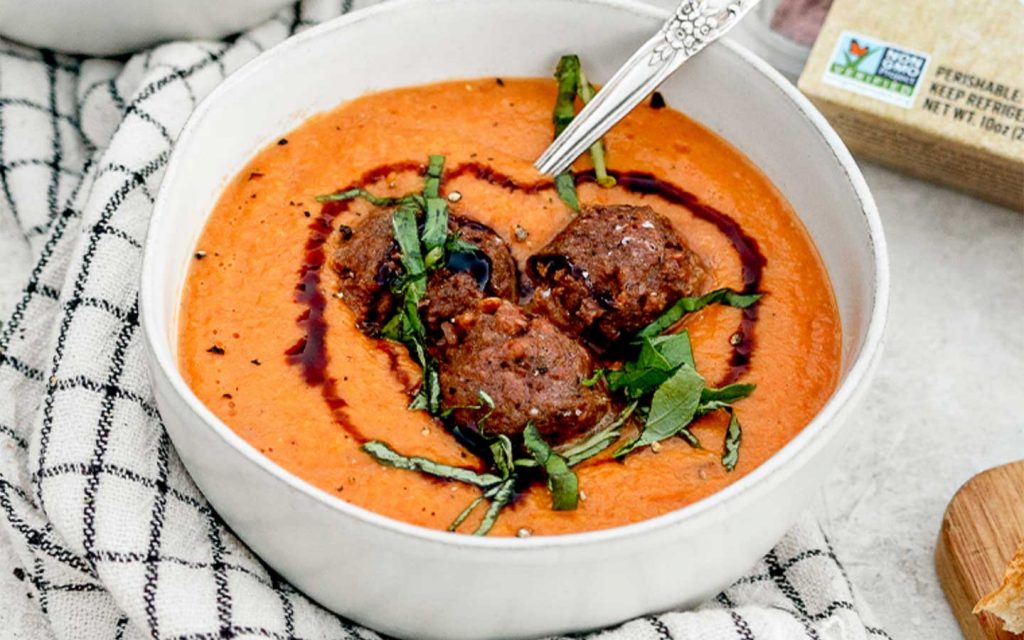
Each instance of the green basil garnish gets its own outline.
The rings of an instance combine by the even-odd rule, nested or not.
[[[618,448],[612,455],[620,458],[639,448],[678,436],[697,449],[702,445],[689,428],[695,419],[717,410],[728,410],[731,417],[723,463],[730,471],[738,456],[740,426],[731,404],[750,395],[756,388],[754,384],[738,383],[719,388],[707,387],[703,378],[696,370],[688,332],[684,330],[676,334],[660,335],[644,330],[632,344],[640,347],[635,357],[626,361],[618,370],[600,370],[582,384],[591,385],[603,378],[611,391],[621,393],[635,404],[645,421],[640,433],[635,439]],[[673,306],[684,309],[698,309],[714,302],[752,304],[758,296],[741,296],[721,289],[699,298],[685,298]],[[680,318],[681,314],[664,325],[669,326]]]
[[[534,425],[530,423],[526,427],[523,433],[525,446],[540,466],[544,469],[548,479],[547,485],[552,498],[552,509],[557,510],[576,510],[578,503],[578,479],[565,458],[558,454],[551,446],[546,443]]]
[[[699,409],[701,413],[707,413],[714,410],[726,408],[734,402],[747,397],[757,388],[755,384],[738,383],[719,388],[704,388],[701,395]]]
[[[688,335],[685,331],[678,334],[653,338],[646,337],[642,339],[640,352],[636,359],[624,363],[621,369],[604,371],[604,376],[611,391],[622,391],[627,398],[637,399],[653,391],[670,378],[676,369],[681,365],[686,364],[693,367],[693,359]]]
[[[589,149],[590,154],[594,168],[596,183],[603,187],[610,188],[616,186],[616,179],[607,173],[605,154],[605,145],[603,139],[599,139]],[[577,94],[584,106],[591,101],[596,92],[595,88],[587,79],[580,64],[578,74],[578,81]]]
[[[515,471],[515,466],[513,450],[513,446],[510,439],[504,435],[497,435],[491,442],[489,446],[492,456],[493,464],[503,478],[507,478],[513,475]]]
[[[723,453],[722,458],[722,463],[727,472],[732,472],[735,468],[738,462],[739,454],[739,450],[742,438],[742,431],[739,421],[734,412],[731,408],[727,408],[730,418],[726,433]]]
[[[579,80],[580,62],[578,57],[574,55],[562,56],[557,65],[555,75],[558,85],[558,90],[552,116],[554,128],[554,139],[558,137],[573,119],[575,115],[575,100]],[[554,177],[556,190],[561,200],[573,211],[579,211],[580,207],[576,190],[574,178],[570,170],[566,170]]]
[[[355,188],[333,194],[325,194],[316,196],[316,201],[322,203],[340,201],[344,201],[354,199],[363,199],[375,206],[382,207],[396,206],[408,203],[413,203],[422,206],[422,197],[416,194],[411,194],[396,198],[388,197],[379,197],[362,188]]]
[[[696,370],[687,364],[683,364],[663,383],[654,391],[646,421],[640,434],[637,438],[621,447],[614,453],[614,457],[621,457],[639,447],[649,445],[673,437],[690,424],[696,414],[704,384],[704,380]]]
[[[423,248],[426,256],[426,267],[431,268],[436,267],[445,254],[445,245],[449,237],[448,226],[448,204],[446,199],[440,196],[440,184],[445,160],[444,156],[436,155],[430,155],[424,183],[423,195],[425,202],[425,219],[422,237]]]
[[[486,499],[486,495],[480,495],[471,502],[456,518],[447,528],[448,531],[453,532],[457,530],[457,529],[480,504]]]
[[[397,208],[393,215],[392,222],[395,237],[400,249],[400,261],[405,271],[404,284],[413,286],[415,295],[422,296],[425,291],[426,285],[425,277],[426,269],[421,251],[417,219],[417,210],[415,206],[404,205]]]
[[[580,68],[580,61],[577,55],[566,55],[561,57],[556,67],[555,76],[557,83],[557,94],[552,116],[554,128],[554,137],[557,138],[572,121],[575,116],[575,102],[579,80]]]
[[[559,136],[575,117],[575,103],[577,96],[585,106],[594,96],[596,91],[593,85],[586,79],[578,55],[565,55],[560,58],[555,73],[558,89],[552,116],[554,127],[554,139]],[[605,146],[603,139],[599,139],[589,149],[594,169],[596,182],[607,189],[616,185],[616,179],[607,173]],[[555,188],[561,200],[574,211],[579,211],[580,207],[574,178],[570,169],[554,177]]]
[[[612,421],[609,425],[595,432],[585,440],[565,449],[562,454],[570,466],[575,466],[599,454],[604,451],[618,440],[621,434],[621,428],[636,409],[638,403],[634,401],[627,405]]]
[[[481,522],[473,535],[480,536],[486,535],[491,529],[495,523],[502,509],[509,504],[514,494],[515,482],[515,478],[513,477],[507,479],[498,486],[491,495],[484,495],[492,501]]]
[[[402,455],[396,452],[386,444],[380,441],[371,441],[362,445],[362,450],[369,454],[379,463],[399,469],[419,472],[439,478],[466,483],[482,488],[488,489],[500,483],[502,479],[492,474],[482,474],[470,469],[443,464],[420,457],[411,457]]]
[[[554,181],[557,193],[560,199],[572,210],[578,212],[580,208],[573,175],[568,170],[554,177]]]
[[[681,298],[653,322],[636,334],[635,341],[660,334],[680,320],[684,315],[697,311],[710,304],[716,303],[739,308],[747,308],[759,300],[763,294],[744,294],[728,288],[721,288],[697,297],[687,297]]]

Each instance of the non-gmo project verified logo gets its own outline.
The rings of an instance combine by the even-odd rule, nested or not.
[[[840,36],[829,65],[825,72],[823,82],[906,108],[913,105],[920,83],[929,61],[928,55],[852,32],[843,32]]]

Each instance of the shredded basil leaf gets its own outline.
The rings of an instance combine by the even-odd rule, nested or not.
[[[432,154],[428,156],[428,164],[424,178],[423,197],[427,200],[440,197],[440,185],[446,156],[438,154]]]
[[[578,55],[566,55],[561,57],[556,68],[555,77],[558,83],[558,90],[552,117],[554,128],[554,137],[557,138],[575,117],[575,102],[578,95],[584,105],[592,99],[595,94],[595,89],[585,77]],[[560,198],[572,211],[579,211],[580,207],[574,178],[570,169],[554,177],[556,191]],[[611,187],[616,184],[615,179],[608,174],[605,159],[605,148],[603,140],[599,140],[591,146],[590,151],[597,183],[604,187]]]
[[[621,391],[629,398],[639,398],[655,389],[671,377],[674,367],[653,345],[650,340],[645,338],[642,344],[640,354],[636,360],[625,362],[621,369],[608,371],[605,376],[609,390],[614,391]]]
[[[700,443],[696,436],[692,433],[688,427],[687,427],[680,430],[678,435],[690,445],[691,447],[699,449],[702,448]]]
[[[444,245],[444,252],[449,255],[455,253],[472,253],[479,252],[480,248],[476,245],[470,242],[461,239],[461,232],[455,231],[449,235]]]
[[[568,207],[574,211],[579,211],[580,207],[576,190],[575,182],[572,174],[567,171],[555,176],[554,181],[557,193],[560,198]]]
[[[420,386],[409,405],[409,410],[423,410],[433,415],[439,413],[442,401],[440,387],[438,367],[432,358],[421,356],[417,358],[420,362],[423,369],[423,379]],[[416,351],[420,351],[419,344]]]
[[[637,438],[619,448],[613,455],[620,458],[638,447],[661,441],[676,435],[690,423],[696,414],[700,399],[701,392],[704,387],[704,380],[696,370],[688,365],[682,365],[672,376],[657,388],[652,397],[650,409],[643,429]]]
[[[332,194],[325,194],[316,196],[316,201],[321,203],[350,200],[351,199],[363,199],[375,206],[382,207],[386,207],[415,202],[416,195],[408,195],[400,197],[385,197],[377,196],[362,188],[354,188],[345,191]]]
[[[580,381],[581,386],[587,387],[591,387],[596,385],[603,379],[605,378],[606,370],[602,368],[596,368],[593,372],[591,376]]]
[[[737,383],[719,388],[711,388],[705,387],[701,394],[701,404],[704,405],[712,402],[725,403],[731,403],[749,396],[756,388],[756,384],[742,383]]]
[[[404,343],[405,337],[402,330],[402,314],[398,313],[390,318],[386,324],[380,329],[380,336],[386,339]]]
[[[481,435],[485,435],[485,425],[486,421],[491,415],[495,409],[495,404],[492,398],[482,389],[478,389],[478,396],[483,404],[488,407],[487,413],[477,421],[477,428]]]
[[[684,331],[678,334],[653,338],[647,337],[642,338],[640,351],[636,360],[628,361],[618,370],[607,371],[604,375],[611,391],[622,391],[627,398],[637,399],[653,391],[671,377],[677,368],[685,363],[693,368],[693,358],[688,333]]]
[[[698,417],[715,411],[723,409],[730,410],[732,403],[748,396],[756,389],[756,385],[752,384],[733,384],[718,389],[712,388],[705,388],[702,394],[700,404],[698,408]]]
[[[722,463],[727,472],[732,472],[735,468],[738,462],[739,456],[739,450],[742,438],[742,430],[738,419],[735,413],[731,408],[727,408],[730,418],[726,433],[722,459]]]
[[[486,473],[482,474],[470,469],[443,464],[420,457],[411,457],[402,455],[396,452],[383,442],[379,441],[371,441],[362,445],[362,450],[369,454],[379,463],[399,469],[418,472],[444,479],[457,481],[476,486],[484,489],[488,489],[502,482],[502,478]]]
[[[495,468],[500,474],[502,479],[507,479],[513,475],[515,469],[513,447],[510,439],[504,435],[498,435],[490,442],[489,446]]]
[[[581,64],[578,55],[566,55],[561,57],[556,67],[555,76],[558,83],[558,90],[552,117],[554,128],[554,137],[557,138],[572,121],[575,116],[575,104]]]
[[[425,219],[422,237],[423,246],[427,256],[436,256],[432,259],[427,261],[426,267],[431,268],[438,264],[439,260],[444,257],[444,248],[448,238],[448,205],[447,200],[439,195],[441,178],[443,173],[445,157],[440,155],[430,155],[425,178],[423,193],[425,201]]]
[[[507,436],[499,435],[491,441],[490,448],[494,466],[500,476],[489,473],[481,473],[468,469],[440,463],[421,457],[404,456],[394,451],[385,443],[378,441],[372,441],[363,445],[362,449],[373,457],[379,463],[399,469],[418,472],[444,479],[462,482],[480,488],[483,492],[464,509],[448,527],[448,531],[455,531],[485,499],[491,503],[474,535],[485,535],[493,526],[502,509],[511,501],[517,479],[512,443]]]
[[[453,412],[457,410],[480,410],[486,405],[489,409],[488,413],[483,416],[477,423],[479,429],[482,424],[493,411],[495,406],[493,400],[484,390],[478,389],[478,396],[481,400],[481,404],[467,405],[458,405],[446,407],[440,412],[438,417],[443,419],[450,417]]]
[[[558,82],[558,91],[552,115],[554,127],[554,138],[557,138],[573,119],[575,115],[575,100],[579,82],[580,64],[578,56],[574,55],[561,56],[556,69],[555,76]],[[580,207],[572,172],[568,170],[554,177],[557,194],[572,211],[579,211]]]
[[[695,368],[695,362],[693,356],[691,343],[688,331],[684,330],[678,333],[662,336],[654,337],[650,339],[652,345],[673,367],[685,364]]]
[[[605,154],[605,147],[603,139],[599,139],[589,149],[590,154],[594,168],[596,183],[603,187],[610,188],[616,186],[616,179],[607,173]],[[580,64],[577,93],[582,103],[586,106],[596,93],[594,86],[588,81]]]
[[[652,337],[661,333],[679,321],[684,315],[697,311],[710,304],[716,303],[739,308],[746,308],[758,301],[764,295],[760,293],[750,294],[744,294],[728,288],[721,288],[698,297],[687,297],[681,298],[653,322],[636,334],[634,341],[638,341],[644,337]]]
[[[480,536],[486,535],[491,529],[495,523],[502,509],[507,506],[514,494],[515,478],[510,478],[501,483],[491,498],[491,502],[480,524],[473,535]]]
[[[604,451],[618,440],[621,434],[621,428],[636,409],[638,401],[633,401],[624,408],[613,420],[609,425],[597,431],[585,440],[566,449],[561,453],[567,461],[570,467],[575,466],[599,454]]]
[[[490,500],[491,504],[485,513],[479,526],[473,535],[478,536],[486,535],[494,525],[502,509],[507,506],[514,494],[515,478],[509,478],[489,489],[472,501],[456,518],[448,527],[448,531],[454,532],[484,500]]]
[[[541,467],[545,470],[548,480],[547,485],[552,498],[552,509],[557,510],[575,510],[578,505],[578,479],[565,458],[558,454],[550,445],[545,442],[539,432],[533,424],[529,422],[523,433],[525,446]]]
[[[415,206],[401,206],[393,212],[392,224],[396,240],[400,249],[400,260],[406,274],[417,276],[426,272],[421,249],[417,225],[417,210]],[[423,278],[405,279],[406,286],[413,286],[415,294],[422,295],[425,290],[426,283]]]
[[[401,299],[395,314],[385,323],[380,336],[405,344],[422,368],[422,384],[409,405],[411,410],[425,410],[434,415],[442,414],[442,401],[437,364],[426,350],[426,332],[419,314],[419,308],[426,291],[428,273],[445,265],[451,251],[478,251],[477,246],[462,240],[454,233],[449,233],[447,200],[439,195],[444,169],[445,156],[431,154],[425,174],[422,193],[387,199],[379,198],[361,189],[354,189],[341,193],[323,197],[332,200],[362,197],[379,206],[398,205],[392,215],[392,224],[396,241],[399,247],[403,273],[392,282],[392,292]],[[420,230],[420,217],[424,220]]]
[[[453,532],[467,519],[476,508],[480,504],[486,499],[484,495],[481,495],[474,499],[456,518],[447,528],[448,531]]]

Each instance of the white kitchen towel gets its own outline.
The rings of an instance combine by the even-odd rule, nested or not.
[[[137,286],[142,244],[155,194],[177,134],[197,102],[238,66],[297,31],[352,9],[352,1],[304,1],[260,26],[225,42],[175,42],[121,60],[83,59],[0,41],[0,232],[31,255],[35,266],[0,336],[0,520],[14,565],[2,568],[25,586],[20,603],[5,602],[0,607],[30,607],[32,619],[45,619],[30,635],[75,640],[123,638],[374,638],[378,635],[321,609],[262,564],[222,522],[190,480],[164,430],[149,387],[139,332]],[[605,639],[790,639],[855,640],[890,637],[872,625],[821,529],[807,516],[757,566],[720,595],[692,611],[650,616],[593,635]]]

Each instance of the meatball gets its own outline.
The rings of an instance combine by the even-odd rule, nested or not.
[[[564,331],[583,338],[596,348],[604,348],[646,326],[679,298],[695,294],[703,278],[704,271],[696,255],[684,245],[667,220],[649,207],[619,205],[588,207],[542,250],[528,260],[528,272],[535,285],[531,311],[545,316]]]
[[[487,295],[513,299],[517,288],[517,267],[506,242],[487,226],[463,216],[450,215],[448,229],[459,234],[461,239],[477,246],[480,252],[457,252],[450,254],[447,266],[431,274],[424,301],[427,326],[436,331],[440,322],[453,317]],[[340,239],[334,258],[334,266],[340,277],[339,287],[344,301],[354,313],[360,328],[370,333],[378,331],[391,315],[395,306],[395,298],[391,290],[392,283],[402,271],[399,247],[394,238],[391,210],[380,209],[374,212],[353,228],[345,226],[339,227]]]
[[[441,325],[470,308],[478,301],[491,296],[512,300],[517,298],[517,267],[507,243],[490,228],[478,222],[460,216],[450,218],[450,229],[458,234],[459,238],[479,248],[480,252],[454,252],[449,255],[446,267],[433,272],[429,278],[424,305],[423,320],[428,331],[437,335]]]
[[[433,334],[439,331],[443,323],[450,321],[456,316],[470,308],[485,297],[477,279],[470,271],[452,271],[441,269],[430,275],[421,313],[421,318],[427,330]]]
[[[464,407],[453,410],[452,419],[455,425],[473,430],[479,426],[487,434],[519,435],[531,421],[548,443],[561,444],[588,432],[610,409],[609,399],[597,389],[582,386],[581,382],[593,373],[591,357],[583,347],[544,318],[529,316],[517,305],[495,298],[489,298],[482,301],[472,310],[458,316],[446,330],[453,333],[439,359],[439,371],[443,402],[445,407]],[[466,408],[481,405],[480,391],[484,392],[494,401],[494,407]]]
[[[379,210],[370,215],[354,228],[339,226],[340,237],[339,246],[335,253],[335,268],[339,276],[339,286],[342,299],[354,313],[361,329],[374,332],[388,319],[395,304],[390,289],[391,283],[401,271],[399,248],[394,238],[391,211]]]
[[[506,241],[492,229],[486,225],[475,220],[459,215],[451,215],[449,222],[449,230],[458,234],[459,238],[479,248],[485,258],[486,272],[477,269],[470,256],[456,253],[449,257],[448,271],[466,271],[473,273],[481,287],[491,295],[509,300],[515,300],[517,293],[518,268]]]

